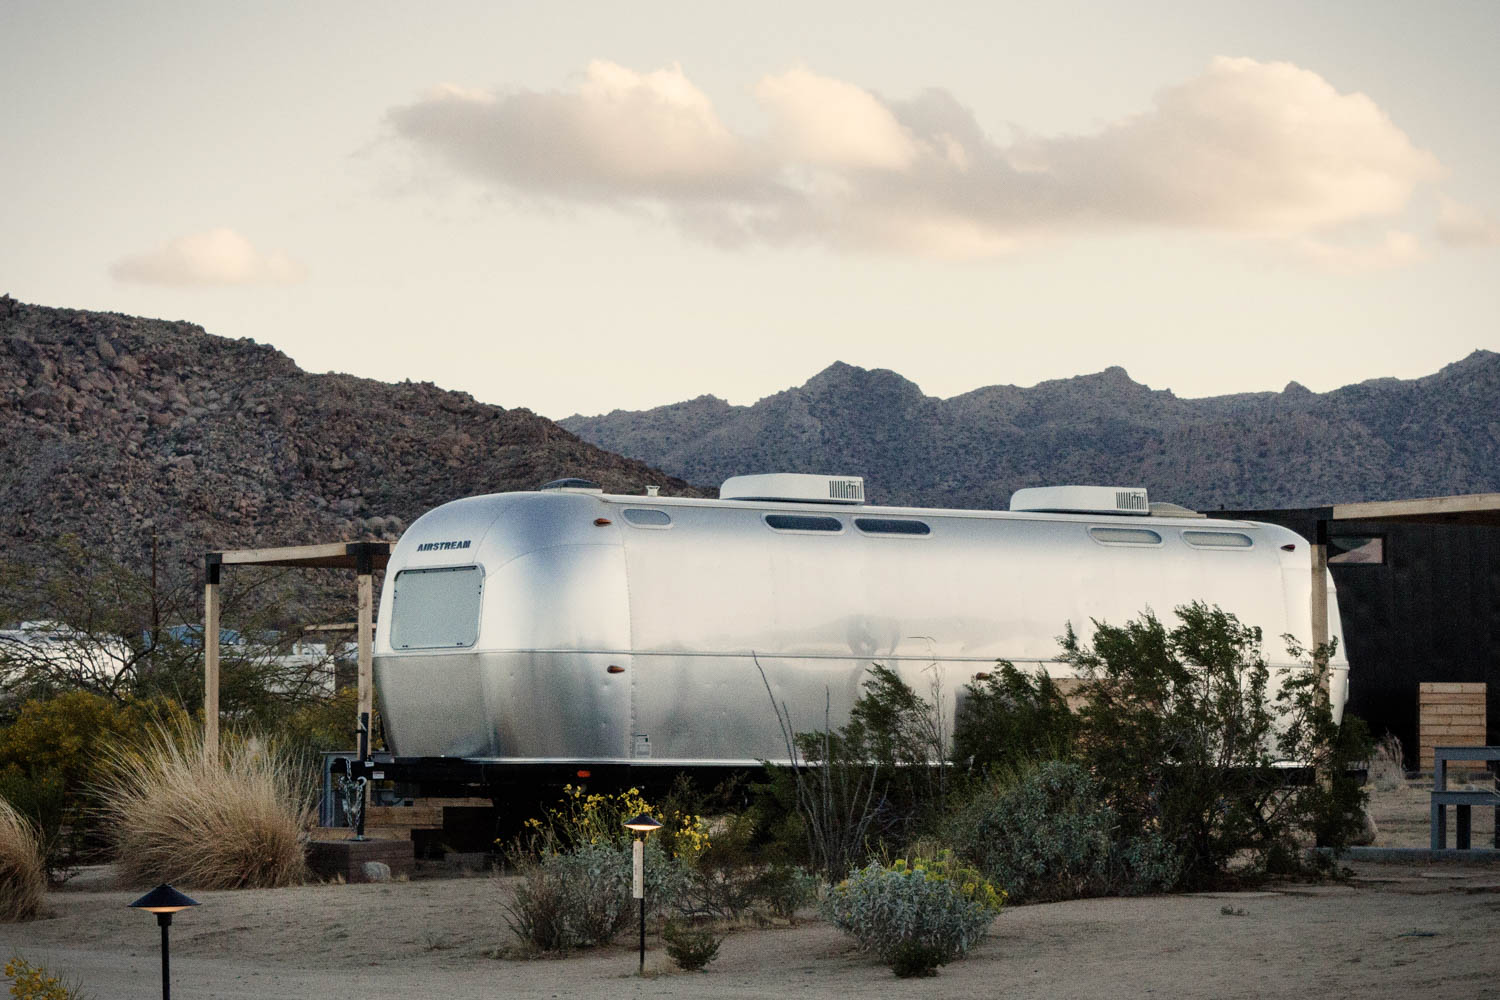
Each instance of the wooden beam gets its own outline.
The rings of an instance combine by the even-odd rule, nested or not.
[[[1500,493],[1487,493],[1413,499],[1342,504],[1334,505],[1332,515],[1335,521],[1363,520],[1424,521],[1439,523],[1468,523],[1500,525]]]
[[[358,569],[363,558],[375,569],[383,568],[389,560],[390,542],[341,542],[270,548],[231,550],[209,554],[209,559],[227,565],[255,565],[283,567]]]
[[[287,560],[313,560],[334,557],[344,557],[347,553],[347,542],[339,542],[272,548],[231,550],[220,553],[224,564],[262,564]]]

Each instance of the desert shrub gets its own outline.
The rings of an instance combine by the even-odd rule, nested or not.
[[[1374,790],[1382,792],[1400,791],[1406,788],[1405,751],[1399,737],[1388,731],[1377,743],[1370,761],[1368,780]]]
[[[142,730],[157,707],[135,702],[121,703],[103,695],[84,691],[70,691],[53,697],[25,701],[12,724],[0,731],[0,793],[29,818],[41,835],[49,872],[54,877],[98,851],[104,844],[93,786],[98,774],[100,752],[108,742],[128,739]]]
[[[861,949],[875,953],[900,976],[933,975],[938,967],[966,954],[984,933],[1005,902],[1005,892],[995,889],[979,872],[959,864],[947,852],[927,862],[898,860],[888,867],[873,861],[831,889],[823,904],[827,917],[842,931],[854,937]]]
[[[311,790],[299,780],[306,770],[284,752],[257,739],[224,733],[219,752],[204,750],[201,728],[182,720],[175,725],[154,727],[142,743],[115,745],[107,751],[107,775],[100,786],[104,812],[109,821],[121,876],[132,883],[174,882],[203,889],[260,888],[297,884],[305,879],[304,831],[310,821]]]
[[[85,840],[84,831],[66,825],[69,802],[62,776],[56,771],[46,770],[30,773],[12,765],[0,770],[0,799],[10,803],[11,807],[32,826],[37,836],[49,881],[62,881],[79,855],[77,845]]]
[[[86,995],[77,984],[63,979],[43,966],[33,965],[21,956],[12,956],[4,965],[4,973],[11,981],[9,993],[16,1000],[87,1000]]]
[[[701,970],[716,957],[723,937],[708,926],[696,925],[681,920],[669,920],[663,930],[663,939],[667,953],[678,967],[688,971]]]
[[[505,906],[505,922],[520,940],[541,951],[556,951],[590,947],[609,942],[628,924],[639,903],[631,897],[631,848],[603,842],[582,844],[567,852],[518,857],[516,867],[521,877],[512,902]],[[675,907],[688,891],[689,868],[683,860],[669,857],[659,844],[647,843],[644,868],[646,900],[651,911],[658,914]]]
[[[46,872],[41,845],[33,825],[7,802],[0,798],[0,922],[13,922],[33,919],[40,914],[47,886]]]
[[[1053,901],[1122,892],[1160,891],[1176,883],[1179,866],[1171,848],[1152,833],[1123,830],[1097,782],[1081,764],[1049,760],[1014,775],[995,776],[955,813],[946,831],[957,852],[1008,893],[1013,902]]]
[[[821,881],[804,867],[781,860],[767,860],[766,854],[779,858],[779,852],[767,852],[757,838],[757,812],[747,811],[715,817],[710,827],[711,845],[697,856],[691,869],[691,883],[685,908],[693,914],[734,921],[750,915],[791,918],[797,910],[814,901]]]
[[[1102,801],[1098,787],[1085,768],[1068,762],[1048,761],[1010,781],[998,780],[975,796],[955,815],[952,834],[955,848],[1018,902],[1075,898],[1109,891],[1112,847],[1116,824],[1115,812]]]
[[[958,702],[954,734],[953,759],[958,763],[978,772],[1021,768],[1036,761],[1067,757],[1073,753],[1079,722],[1055,682],[1043,670],[1028,676],[1009,662],[1001,661],[987,679],[969,684]]]
[[[821,882],[816,875],[801,866],[780,864],[772,864],[757,872],[752,885],[752,897],[763,905],[774,915],[790,921],[797,911],[815,902]]]
[[[663,826],[650,837],[668,856],[693,862],[711,846],[707,822],[700,816],[673,809],[655,810],[636,787],[614,794],[590,793],[584,786],[564,785],[562,799],[555,805],[544,809],[541,816],[527,821],[520,849],[533,854],[566,853],[586,845],[628,846],[633,835],[624,826],[625,821],[643,813],[654,816]]]
[[[826,700],[823,730],[797,732],[786,705],[777,701],[762,670],[762,678],[783,732],[790,768],[772,768],[771,793],[786,799],[788,786],[807,845],[806,859],[829,880],[837,879],[874,850],[900,854],[924,825],[941,813],[948,786],[947,739],[937,707],[942,692],[935,689],[932,703],[918,694],[894,672],[879,664],[872,666],[846,725],[833,729]]]
[[[1180,861],[1179,885],[1205,885],[1222,879],[1236,856],[1248,856],[1257,866],[1284,852],[1294,830],[1303,829],[1336,839],[1356,820],[1363,793],[1338,771],[1363,738],[1358,723],[1335,726],[1321,684],[1331,650],[1316,650],[1308,663],[1283,680],[1274,708],[1268,694],[1269,668],[1261,652],[1262,632],[1215,607],[1196,602],[1176,609],[1181,624],[1169,630],[1150,611],[1121,627],[1097,622],[1092,648],[1082,644],[1070,625],[1062,638],[1063,658],[1086,678],[1079,739],[1080,754],[1129,835],[1156,836]],[[1317,782],[1296,786],[1297,769],[1272,766],[1280,760],[1301,763],[1310,771],[1333,776],[1327,787]],[[1159,858],[1159,851],[1148,843],[1140,849]],[[1310,655],[1292,644],[1293,657]]]

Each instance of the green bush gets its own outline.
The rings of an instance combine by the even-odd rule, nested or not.
[[[790,921],[798,911],[816,901],[820,882],[817,876],[798,865],[772,864],[756,872],[752,885],[752,896],[756,901],[765,905],[773,915]]]
[[[583,846],[600,844],[628,847],[633,835],[623,824],[626,820],[642,814],[653,816],[663,825],[650,839],[670,856],[694,861],[711,846],[706,822],[702,817],[672,808],[656,809],[633,787],[615,794],[590,793],[584,786],[568,784],[563,787],[563,796],[558,804],[544,809],[541,816],[527,821],[521,841],[516,847],[523,852],[537,855],[567,853]]]
[[[83,691],[72,691],[43,700],[25,701],[13,723],[0,731],[0,793],[28,818],[42,837],[49,873],[56,876],[98,851],[104,846],[95,786],[100,776],[101,750],[106,744],[134,738],[146,728],[154,707],[134,702],[122,704],[102,695]]]
[[[954,814],[947,833],[957,851],[1017,902],[1052,901],[1123,892],[1160,891],[1176,883],[1178,865],[1170,848],[1154,835],[1121,829],[1115,812],[1104,800],[1102,789],[1085,768],[1072,762],[1050,760],[1009,778],[995,777]]]
[[[955,762],[977,772],[1015,770],[1041,760],[1067,757],[1073,754],[1079,722],[1055,682],[1042,670],[1033,675],[1024,674],[1008,661],[1000,661],[988,678],[966,686],[959,700],[956,714],[953,755]]]
[[[1169,630],[1149,612],[1121,627],[1097,622],[1092,648],[1082,644],[1070,625],[1062,639],[1064,659],[1086,678],[1079,743],[1081,757],[1130,836],[1154,836],[1181,862],[1177,885],[1192,887],[1220,882],[1235,859],[1245,857],[1263,869],[1273,857],[1285,857],[1293,832],[1300,829],[1335,838],[1357,820],[1364,793],[1339,773],[1326,794],[1320,784],[1296,786],[1297,770],[1273,765],[1290,760],[1317,774],[1334,774],[1361,739],[1359,725],[1335,726],[1322,687],[1330,648],[1308,653],[1292,644],[1291,655],[1312,660],[1283,680],[1274,708],[1268,693],[1270,670],[1261,652],[1262,632],[1216,607],[1195,603],[1175,609],[1182,624]],[[1161,867],[1162,845],[1138,844],[1143,865]]]
[[[1011,781],[997,780],[974,796],[955,816],[951,834],[955,848],[1018,902],[1075,898],[1108,893],[1116,816],[1102,800],[1097,786],[1085,769],[1073,763],[1049,760]]]
[[[667,953],[678,967],[688,971],[701,970],[716,957],[723,937],[708,926],[696,926],[679,920],[669,920],[663,930],[663,939]]]
[[[517,868],[522,880],[516,887],[513,901],[505,906],[505,922],[521,941],[541,951],[559,951],[608,944],[629,922],[639,904],[631,896],[632,848],[608,843],[583,843],[567,852],[518,857]],[[688,891],[690,866],[683,860],[670,857],[657,843],[646,844],[644,875],[647,906],[655,915],[674,908]]]
[[[931,861],[897,861],[888,868],[874,861],[831,889],[824,903],[825,913],[838,929],[853,936],[861,949],[875,953],[901,977],[933,974],[938,967],[964,955],[979,941],[1005,901],[1005,893],[994,888],[979,872],[956,863],[947,851]]]

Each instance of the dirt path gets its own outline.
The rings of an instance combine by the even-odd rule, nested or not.
[[[675,972],[653,939],[646,980],[636,978],[634,950],[617,947],[561,959],[509,960],[490,957],[506,937],[499,912],[509,883],[483,877],[423,880],[385,885],[325,885],[283,890],[201,893],[202,907],[178,915],[173,926],[174,997],[190,998],[478,998],[772,996],[857,997],[1205,997],[1500,997],[1494,941],[1500,926],[1500,867],[1364,865],[1351,885],[1287,886],[1258,893],[1095,900],[1012,908],[996,920],[989,937],[969,959],[946,967],[936,979],[904,982],[850,948],[846,939],[821,922],[733,933],[707,973]],[[134,893],[71,888],[50,897],[51,919],[0,927],[0,952],[24,954],[78,978],[98,1000],[159,997],[158,935],[152,918],[124,907]]]

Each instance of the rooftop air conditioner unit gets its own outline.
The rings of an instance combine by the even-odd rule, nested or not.
[[[836,476],[782,473],[738,476],[726,480],[720,488],[720,499],[805,502],[810,503],[864,504],[863,477]]]
[[[1149,516],[1150,508],[1146,489],[1103,486],[1066,485],[1062,486],[1027,488],[1015,491],[1010,502],[1010,511],[1061,513],[1086,513]]]

